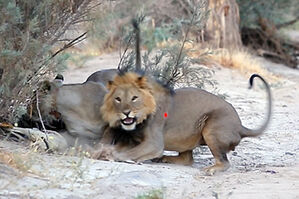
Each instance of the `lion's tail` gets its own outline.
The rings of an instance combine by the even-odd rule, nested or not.
[[[140,43],[140,33],[139,24],[137,20],[135,19],[133,19],[132,22],[132,24],[134,28],[135,33],[135,37],[136,41],[135,40],[136,47],[135,51],[136,55],[136,71],[139,72],[141,71],[141,60]]]
[[[257,78],[261,79],[265,86],[267,94],[268,101],[267,116],[263,124],[257,129],[249,129],[245,127],[243,127],[241,134],[240,132],[241,137],[254,137],[259,135],[263,133],[267,127],[270,121],[272,110],[272,98],[270,88],[268,84],[261,76],[257,74],[253,74],[250,78],[249,81],[249,85],[250,83],[249,89],[252,88],[253,84],[253,81],[255,77],[259,77]]]

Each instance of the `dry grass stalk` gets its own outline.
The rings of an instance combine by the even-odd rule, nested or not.
[[[216,51],[215,51],[207,56],[209,64],[218,64],[224,67],[226,67],[239,70],[241,73],[248,74],[258,73],[259,74],[266,77],[271,81],[278,81],[278,77],[273,74],[262,67],[262,63],[250,53],[244,50],[234,50],[220,49]]]
[[[13,153],[1,150],[0,153],[0,162],[12,167],[23,173],[27,173],[30,169],[32,165],[33,162],[32,159],[28,153],[27,154],[23,154]]]

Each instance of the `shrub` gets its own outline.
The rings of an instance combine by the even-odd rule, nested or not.
[[[76,0],[72,1],[66,0],[28,0],[24,1],[10,0],[0,0],[0,93],[0,120],[4,120],[13,122],[25,111],[24,107],[27,102],[26,100],[31,99],[32,91],[40,80],[46,76],[61,70],[65,65],[65,61],[69,56],[66,54],[60,54],[61,50],[55,51],[63,44],[60,40],[68,28],[84,19],[87,19],[87,11],[89,8],[91,0]],[[68,44],[73,44],[76,42],[71,42]]]
[[[190,1],[182,1],[180,2],[172,0],[162,1],[148,1],[142,5],[141,0],[131,0],[127,1],[119,1],[112,5],[106,5],[106,11],[97,13],[98,20],[93,24],[92,29],[95,34],[92,35],[94,40],[100,40],[92,43],[102,43],[102,48],[116,48],[116,44],[120,50],[121,59],[118,67],[126,71],[135,70],[135,49],[133,28],[130,24],[131,18],[137,18],[140,27],[142,44],[144,48],[143,52],[142,61],[143,70],[147,75],[152,75],[157,79],[170,87],[177,87],[181,84],[203,87],[205,83],[214,84],[210,79],[212,71],[198,66],[194,66],[195,63],[200,63],[201,59],[194,59],[188,55],[189,49],[186,48],[186,44],[191,43],[196,39],[193,33],[201,30],[205,25],[208,16],[206,0]],[[128,12],[129,8],[133,10]],[[131,13],[134,13],[133,17]]]

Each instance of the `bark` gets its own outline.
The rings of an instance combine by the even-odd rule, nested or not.
[[[236,49],[241,47],[242,45],[239,27],[240,22],[239,9],[238,5],[235,0],[209,0],[209,6],[210,14],[205,31],[206,39],[214,48],[226,48],[230,49],[232,48]]]

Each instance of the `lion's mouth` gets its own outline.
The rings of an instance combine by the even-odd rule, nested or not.
[[[122,124],[127,125],[132,125],[134,123],[136,119],[134,118],[128,117],[126,118],[122,120],[121,119]]]

